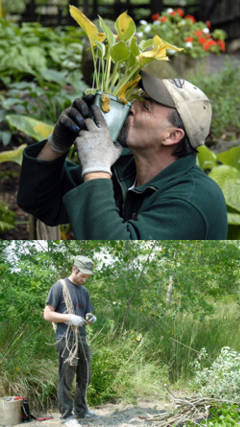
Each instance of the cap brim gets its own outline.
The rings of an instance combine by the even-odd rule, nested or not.
[[[142,84],[143,88],[147,95],[155,101],[165,106],[172,108],[176,108],[176,106],[167,89],[163,82],[163,81],[158,78],[143,71],[142,70],[141,76],[142,74]]]
[[[93,274],[93,271],[83,268],[80,268],[78,269],[82,272],[81,273],[90,275]]]

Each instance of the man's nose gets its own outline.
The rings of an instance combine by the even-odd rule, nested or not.
[[[130,110],[133,114],[136,113],[136,112],[139,107],[140,101],[138,100],[134,100],[131,106]]]

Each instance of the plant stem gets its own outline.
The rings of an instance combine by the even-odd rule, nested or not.
[[[111,83],[109,89],[111,92],[116,82],[119,77],[118,66],[119,65],[117,61],[114,65],[114,66],[111,78]]]
[[[111,64],[112,60],[110,54],[107,61],[107,67],[106,67],[107,69],[105,83],[105,89],[107,92],[109,84],[109,79],[111,67]]]
[[[133,68],[133,69],[130,73],[128,72],[127,76],[123,77],[119,82],[114,91],[114,95],[116,95],[117,97],[118,94],[127,82],[130,81],[137,72],[140,71],[139,65],[138,65]]]
[[[97,68],[96,59],[93,46],[92,45],[91,43],[90,47],[91,45],[91,50],[93,61],[94,66],[94,70],[93,81],[95,81],[96,87],[98,90],[99,88],[99,78]]]

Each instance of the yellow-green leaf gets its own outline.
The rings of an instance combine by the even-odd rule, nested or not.
[[[120,39],[124,41],[128,41],[135,33],[136,31],[136,27],[134,22],[132,18],[128,15],[126,11],[119,15],[119,16],[116,21],[116,28]]]
[[[82,13],[79,9],[72,5],[70,5],[69,10],[70,8],[70,13],[73,18],[85,32],[87,35],[90,41],[91,45],[94,45],[96,40],[102,42],[105,38],[105,34],[103,33],[99,33],[99,32],[96,26],[87,18],[85,14]]]
[[[27,116],[10,114],[6,116],[6,119],[10,126],[11,126],[21,131],[27,135],[30,136],[38,141],[40,141],[47,138],[51,134],[53,130],[53,126],[50,125],[32,118]]]
[[[212,169],[213,167],[217,166],[217,159],[216,154],[209,149],[209,148],[204,145],[199,147],[198,148],[198,156],[199,166],[204,170],[208,169]]]
[[[24,144],[17,148],[17,149],[5,151],[0,153],[0,163],[7,162],[14,162],[20,165],[22,164],[22,161],[23,151],[27,145],[25,144]]]
[[[236,168],[240,171],[240,148],[239,146],[230,149],[224,152],[220,153],[217,154],[217,159],[224,164],[235,167]]]

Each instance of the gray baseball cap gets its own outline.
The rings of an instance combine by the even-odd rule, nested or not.
[[[212,114],[212,110],[210,101],[203,91],[188,81],[183,79],[160,79],[143,71],[142,74],[142,86],[147,95],[155,101],[165,106],[176,109],[183,122],[187,135],[191,144],[195,148],[204,144],[210,130]]]
[[[79,255],[74,258],[73,265],[80,271],[84,274],[93,274],[93,261],[89,258],[85,256]]]

